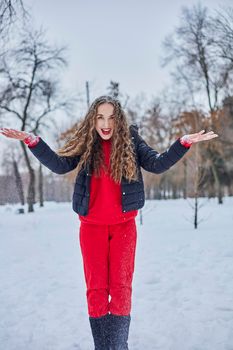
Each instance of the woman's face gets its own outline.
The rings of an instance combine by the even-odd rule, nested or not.
[[[114,125],[114,121],[115,117],[114,112],[114,106],[110,103],[102,103],[102,104],[98,106],[96,118],[96,129],[102,139],[107,140],[111,138],[113,133]]]

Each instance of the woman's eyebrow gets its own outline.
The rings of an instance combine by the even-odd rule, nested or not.
[[[96,114],[99,115],[104,116],[104,115],[100,113]],[[110,117],[114,115],[113,113],[112,115],[108,116]]]

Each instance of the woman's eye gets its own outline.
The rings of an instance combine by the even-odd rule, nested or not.
[[[113,116],[109,117],[109,119],[114,119],[115,117],[116,116]],[[98,116],[97,119],[104,118],[102,116]]]

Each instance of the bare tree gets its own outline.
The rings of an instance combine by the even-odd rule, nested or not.
[[[44,31],[25,31],[22,39],[17,48],[8,52],[1,60],[1,64],[0,68],[3,78],[0,87],[0,112],[6,114],[15,125],[16,121],[22,131],[28,131],[37,134],[41,133],[46,128],[48,128],[57,123],[53,116],[54,112],[60,110],[69,111],[73,102],[72,98],[65,99],[62,95],[59,89],[59,81],[57,77],[59,68],[63,68],[67,64],[64,55],[65,48],[53,48],[47,43]],[[28,171],[30,176],[28,191],[27,195],[28,211],[32,213],[35,200],[35,174],[27,148],[23,142],[20,142]]]
[[[24,19],[24,20],[28,18],[29,14],[25,8],[25,7],[22,0],[0,0],[0,38],[3,39],[8,33],[13,24],[20,18]]]
[[[199,4],[191,8],[183,7],[182,12],[181,23],[175,30],[173,35],[169,35],[164,41],[165,54],[163,61],[164,66],[171,62],[175,62],[176,66],[175,70],[177,75],[181,78],[181,74],[188,82],[189,88],[197,94],[198,91],[204,91],[206,96],[207,103],[211,112],[219,108],[220,102],[220,94],[223,98],[224,87],[230,82],[230,74],[233,70],[233,67],[225,62],[222,56],[218,54],[219,51],[216,45],[216,37],[219,33],[213,32],[212,27],[214,19],[209,16],[207,8]]]
[[[111,81],[110,80],[110,84],[107,88],[108,91],[109,89],[109,95],[113,96],[111,97],[119,98],[121,94],[120,95],[119,84],[120,86],[119,82]]]
[[[117,98],[121,101],[123,108],[126,108],[129,98],[129,95],[123,96],[125,95],[121,92],[120,91],[120,84],[121,83],[110,80],[110,84],[107,88],[108,92],[109,90],[108,94],[113,97]]]
[[[216,129],[216,121],[215,114],[221,107],[221,101],[226,92],[226,88],[232,83],[231,76],[233,72],[233,66],[220,53],[221,49],[218,46],[220,31],[213,31],[213,25],[215,18],[209,16],[207,8],[199,4],[191,8],[183,7],[181,22],[174,33],[165,39],[164,44],[166,54],[162,63],[166,65],[171,62],[175,62],[174,76],[178,85],[183,85],[186,90],[192,99],[193,104],[196,104],[197,99],[201,99],[204,91],[206,97],[205,99],[209,108],[205,121],[205,126],[212,129]],[[219,166],[221,159],[221,151],[218,149],[222,147],[221,141],[213,143],[219,147],[213,149],[213,145],[208,146],[208,155],[211,160],[211,165],[215,180],[218,195],[219,203],[222,203],[222,192]],[[220,22],[218,22],[218,28],[220,28]],[[217,17],[220,18],[220,13]],[[224,17],[221,17],[222,21]]]
[[[229,64],[229,71],[233,70],[232,69],[233,61],[233,7],[227,7],[221,11],[216,11],[216,15],[211,17],[211,29],[214,33],[218,33],[214,36],[213,40],[217,50],[217,55]]]
[[[17,144],[11,144],[3,154],[2,161],[1,165],[3,169],[5,169],[7,175],[9,173],[13,175],[12,179],[14,179],[15,183],[16,190],[18,194],[18,197],[22,206],[23,205],[25,204],[25,198],[24,191],[23,182],[20,170],[20,166],[23,166],[23,156],[20,152],[20,151],[16,145]]]

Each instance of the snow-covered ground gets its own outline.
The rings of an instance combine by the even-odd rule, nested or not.
[[[136,254],[129,345],[131,350],[233,350],[233,198],[224,198],[224,205],[218,205],[216,199],[204,200],[205,204],[200,210],[200,215],[204,219],[197,231],[188,219],[192,220],[193,212],[185,200],[147,201],[143,209],[143,226],[139,223],[139,214],[136,219],[138,236]],[[15,206],[0,206],[0,350],[90,350],[94,348],[88,319],[83,268],[78,236],[80,223],[77,216],[71,209],[71,203],[56,203],[46,202],[44,208],[35,207],[35,214],[15,215]]]

